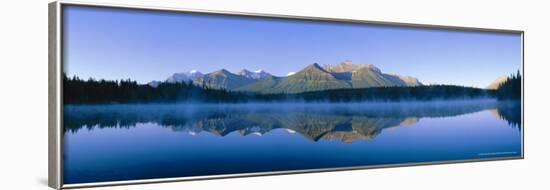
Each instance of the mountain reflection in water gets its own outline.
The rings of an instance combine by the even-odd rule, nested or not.
[[[76,132],[83,128],[91,130],[98,128],[131,128],[140,123],[154,123],[160,126],[170,128],[174,131],[185,131],[195,135],[203,131],[222,136],[235,132],[245,135],[255,134],[262,135],[276,129],[286,129],[290,132],[295,132],[313,141],[317,141],[321,139],[334,140],[350,143],[355,140],[372,139],[386,128],[410,126],[416,123],[422,118],[449,117],[487,110],[491,110],[497,117],[507,121],[510,126],[520,129],[521,109],[519,102],[500,102],[493,100],[466,100],[462,101],[420,102],[398,103],[319,103],[313,104],[309,103],[237,104],[175,104],[97,105],[69,105],[64,107],[64,120],[65,132]]]

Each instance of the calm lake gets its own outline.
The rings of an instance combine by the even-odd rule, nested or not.
[[[329,103],[323,104],[301,103],[247,104],[159,104],[129,105],[64,105],[64,152],[63,179],[65,184],[127,180],[260,172],[376,165],[521,156],[521,110],[519,102],[499,102],[495,100],[465,100],[461,101],[444,101],[397,103]]]

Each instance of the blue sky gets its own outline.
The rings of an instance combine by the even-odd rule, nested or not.
[[[205,73],[212,72],[224,68],[232,72],[237,72],[244,68],[251,70],[263,69],[275,75],[283,76],[290,72],[299,71],[310,63],[335,64],[348,60],[358,63],[374,64],[386,73],[414,76],[425,83],[452,84],[479,87],[484,87],[500,76],[515,73],[521,66],[521,36],[517,34],[510,34],[432,29],[311,21],[291,20],[168,12],[93,7],[69,6],[64,8],[64,62],[65,72],[70,76],[76,75],[82,78],[110,79],[109,80],[132,78],[142,84],[154,80],[163,80],[175,72],[183,72],[195,69]]]

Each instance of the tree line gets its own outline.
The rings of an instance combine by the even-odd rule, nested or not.
[[[290,95],[306,101],[313,101],[324,100],[332,102],[348,102],[371,101],[422,101],[439,100],[462,99],[487,98],[494,97],[495,93],[494,91],[477,88],[451,85],[430,85],[426,86],[402,87],[376,87],[357,89],[340,89],[300,93],[302,94]]]
[[[521,77],[519,73],[512,75],[495,90],[491,90],[453,85],[433,85],[409,87],[376,87],[357,89],[338,89],[292,94],[260,94],[248,92],[234,92],[223,89],[214,89],[204,85],[198,85],[191,83],[172,83],[162,82],[154,87],[147,84],[140,84],[129,79],[123,80],[97,80],[93,79],[83,80],[76,76],[70,78],[63,74],[63,100],[65,104],[95,104],[128,103],[201,102],[226,103],[249,102],[303,101],[308,102],[347,102],[370,101],[419,101],[461,99],[483,98],[516,99],[521,99]]]
[[[516,74],[513,74],[508,77],[505,81],[498,86],[496,96],[499,100],[506,100],[513,99],[517,100],[521,99],[522,83],[522,77],[519,71],[519,69]]]
[[[145,84],[139,84],[135,81],[129,79],[123,80],[96,80],[92,79],[84,80],[76,76],[69,78],[64,74],[63,77],[63,100],[65,104],[95,104],[120,103],[164,102],[196,101],[201,102],[233,102],[238,101],[239,95],[226,90],[214,89],[205,86],[201,87],[193,84],[181,83],[162,83],[155,87]]]

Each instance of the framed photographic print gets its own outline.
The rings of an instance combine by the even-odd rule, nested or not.
[[[294,16],[196,10],[57,1],[50,4],[49,81],[49,185],[55,189],[66,188],[282,174],[513,159],[523,159],[523,31]]]

